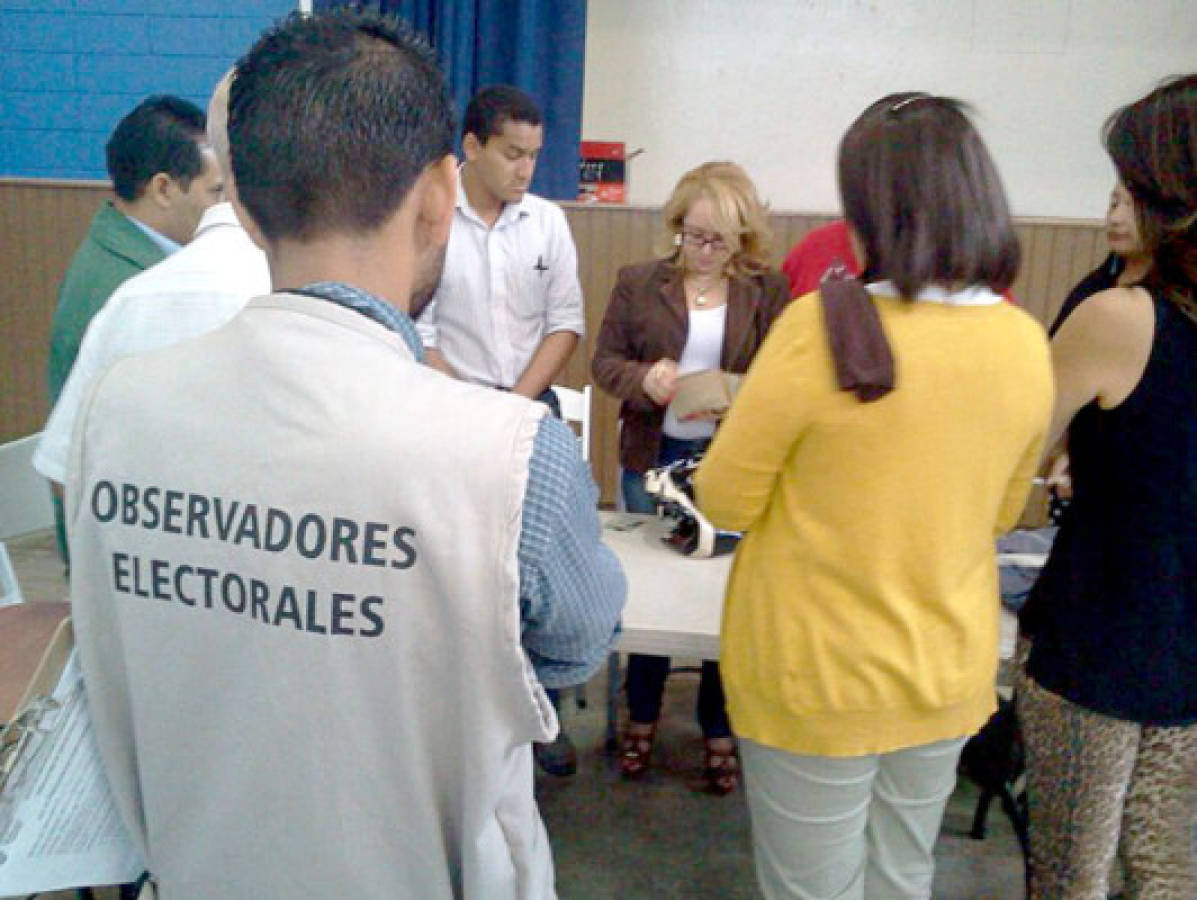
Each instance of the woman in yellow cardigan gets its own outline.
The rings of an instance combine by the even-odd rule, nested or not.
[[[773,326],[696,478],[699,505],[717,527],[748,532],[734,562],[724,612],[721,661],[732,724],[740,737],[759,878],[767,897],[930,897],[933,849],[963,741],[993,712],[998,630],[998,596],[994,538],[1014,525],[1025,502],[1050,417],[1053,387],[1043,327],[1000,297],[1017,274],[1019,249],[996,168],[959,102],[918,93],[891,95],[869,107],[844,135],[839,151],[839,185],[844,211],[866,267],[846,316],[835,316],[819,293],[795,300]],[[872,350],[866,362],[890,361],[887,378],[850,350]],[[831,339],[850,352],[832,354]]]

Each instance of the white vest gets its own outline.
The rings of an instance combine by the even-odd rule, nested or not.
[[[192,342],[118,363],[103,377],[79,416],[68,486],[75,626],[96,732],[119,805],[166,897],[544,898],[554,894],[550,848],[534,799],[530,742],[553,738],[557,722],[520,644],[517,550],[530,453],[544,407],[517,397],[456,382],[415,362],[402,338],[353,311],[307,296],[275,295],[254,300],[226,326]]]

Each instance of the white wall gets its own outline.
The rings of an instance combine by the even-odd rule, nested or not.
[[[1197,0],[589,0],[583,138],[621,141],[646,152],[629,165],[629,203],[659,206],[684,170],[707,159],[732,158],[745,166],[775,210],[825,212],[837,210],[834,161],[840,135],[865,106],[883,95],[900,90],[924,90],[965,99],[976,107],[978,124],[1001,171],[1016,215],[1094,218],[1103,215],[1113,173],[1098,139],[1102,121],[1118,106],[1140,97],[1165,75],[1197,70]]]

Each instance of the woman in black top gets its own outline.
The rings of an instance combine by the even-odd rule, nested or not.
[[[1045,898],[1106,897],[1108,872],[1121,838],[1127,893],[1133,897],[1197,897],[1197,866],[1192,829],[1197,806],[1197,74],[1172,80],[1114,115],[1106,125],[1105,146],[1132,198],[1150,269],[1137,287],[1114,287],[1091,297],[1073,311],[1052,341],[1058,391],[1052,434],[1068,429],[1075,496],[1046,567],[1022,614],[1022,628],[1033,641],[1018,700],[1027,744],[1031,833],[1031,896]]]
[[[1135,285],[1145,277],[1151,266],[1151,258],[1143,249],[1135,216],[1134,200],[1119,180],[1112,191],[1106,217],[1106,232],[1110,253],[1102,263],[1080,281],[1069,293],[1048,330],[1049,336],[1054,336],[1064,322],[1080,303],[1094,295],[1114,287]],[[1052,517],[1055,522],[1059,513],[1066,509],[1071,497],[1071,482],[1068,453],[1062,445],[1053,453],[1047,481],[1053,495]]]
[[[1089,297],[1115,286],[1129,286],[1139,283],[1151,267],[1151,256],[1144,252],[1135,216],[1134,200],[1120,180],[1111,192],[1110,201],[1106,216],[1106,232],[1110,253],[1102,263],[1079,282],[1068,295],[1049,329],[1049,335],[1054,336],[1065,320],[1078,305]]]

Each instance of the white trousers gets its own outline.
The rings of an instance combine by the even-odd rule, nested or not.
[[[956,766],[965,738],[958,738],[879,755],[845,758],[796,755],[741,739],[740,743],[758,879],[768,900],[867,900],[930,897],[934,869],[933,850],[945,807],[956,783]]]

